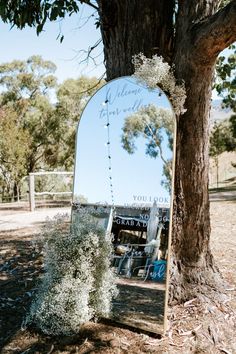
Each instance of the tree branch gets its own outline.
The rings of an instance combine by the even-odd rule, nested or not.
[[[220,52],[226,48],[236,40],[236,0],[232,0],[229,4],[220,10],[212,16],[194,25],[192,29],[193,37],[193,41],[194,51],[198,60],[204,63],[208,62],[210,63],[214,62]]]
[[[95,5],[89,0],[82,0],[79,2],[84,3],[95,9],[97,10],[95,11],[98,11],[98,7]]]

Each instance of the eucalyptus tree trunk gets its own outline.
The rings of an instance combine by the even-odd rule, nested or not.
[[[173,20],[174,0],[149,0],[145,1],[135,0],[97,0],[101,24],[101,30],[104,47],[104,53],[107,76],[108,80],[125,75],[131,75],[133,72],[133,66],[131,60],[133,55],[142,52],[148,57],[152,57],[152,54],[161,53],[164,58],[169,61],[172,53],[173,41]]]
[[[19,202],[19,185],[15,182],[14,181],[13,190],[13,199],[15,202]]]
[[[184,80],[187,93],[185,106],[187,110],[185,114],[177,118],[177,145],[174,210],[174,221],[172,245],[172,272],[170,292],[172,301],[182,301],[194,295],[199,289],[200,284],[217,284],[219,277],[218,270],[214,263],[209,245],[210,237],[210,219],[208,189],[209,152],[209,118],[212,83],[215,62],[218,54],[236,39],[236,0],[231,1],[228,6],[217,12],[221,0],[179,0],[176,7],[174,0],[149,0],[145,1],[135,0],[97,0],[101,24],[101,31],[104,44],[105,61],[108,80],[124,75],[129,75],[133,73],[132,56],[142,52],[149,58],[154,54],[162,55],[164,59],[175,66],[175,75],[178,80]]]

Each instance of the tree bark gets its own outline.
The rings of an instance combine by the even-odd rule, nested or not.
[[[210,249],[210,220],[208,188],[209,184],[209,120],[211,96],[215,62],[219,49],[219,44],[223,50],[223,43],[228,44],[227,27],[221,30],[222,36],[217,39],[211,37],[212,28],[217,28],[222,20],[222,13],[229,12],[224,9],[216,14],[217,6],[217,1],[203,1],[181,2],[179,9],[177,21],[177,28],[174,54],[175,74],[177,78],[184,80],[187,94],[185,105],[187,109],[186,113],[177,119],[176,169],[175,182],[174,217],[172,244],[172,257],[171,300],[183,301],[194,295],[198,289],[197,284],[208,286],[219,282],[219,274],[218,269],[214,262]],[[199,44],[199,36],[203,39]],[[201,35],[205,30],[205,36]],[[209,27],[209,32],[205,29]],[[201,23],[203,17],[203,26]],[[213,23],[215,19],[215,27]]]
[[[15,202],[19,202],[21,197],[20,183],[15,181],[13,187],[13,198]]]
[[[203,20],[197,23],[193,27],[192,31],[193,35],[194,49],[194,53],[198,58],[199,63],[201,62],[205,63],[206,62],[213,64],[217,57],[220,52],[234,42],[236,38],[236,1],[233,0],[226,6],[222,10],[217,12],[209,18]]]
[[[99,8],[100,22],[102,37],[104,45],[104,55],[106,67],[107,79],[110,80],[114,78],[126,75],[130,75],[133,73],[132,56],[141,52],[151,58],[153,54],[158,53],[162,55],[167,62],[171,60],[173,41],[173,22],[174,0],[148,0],[144,1],[136,0],[97,0]]]
[[[187,93],[186,106],[187,110],[185,114],[177,119],[176,165],[175,182],[174,217],[172,240],[172,249],[173,271],[172,284],[173,288],[172,295],[172,299],[180,300],[184,300],[192,295],[186,289],[188,283],[192,284],[213,282],[214,274],[218,272],[214,264],[209,245],[210,235],[210,221],[208,187],[209,159],[208,155],[209,149],[209,117],[212,79],[214,66],[200,66],[194,61],[190,53],[188,59],[176,55],[176,61],[178,65],[176,72],[178,76],[184,79]],[[185,48],[187,52],[189,48]]]
[[[172,248],[172,261],[171,300],[181,302],[196,294],[199,289],[197,285],[203,284],[207,285],[212,284],[219,280],[219,274],[211,253],[209,244],[210,238],[210,221],[208,187],[209,157],[209,120],[210,104],[214,66],[217,54],[236,39],[235,10],[235,0],[225,8],[217,12],[221,0],[178,0],[177,16],[174,25],[174,0],[150,0],[146,1],[134,0],[98,0],[102,36],[105,48],[104,52],[108,80],[124,75],[133,74],[132,56],[140,52],[150,57],[154,54],[162,55],[164,59],[175,66],[175,75],[178,80],[184,80],[187,94],[185,106],[187,110],[185,114],[177,118],[177,142],[173,233]]]

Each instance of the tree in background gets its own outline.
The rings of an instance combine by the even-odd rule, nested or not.
[[[231,45],[229,48],[229,56],[220,55],[218,59],[216,65],[216,75],[215,82],[214,86],[218,93],[222,98],[222,108],[227,108],[231,109],[236,114],[236,45]],[[230,118],[215,124],[211,132],[210,141],[210,155],[214,158],[216,166],[217,172],[217,187],[218,185],[218,158],[220,154],[226,151],[236,151],[236,116],[234,113]],[[233,163],[231,164],[235,167]]]
[[[58,158],[58,164],[64,166],[66,170],[70,169],[74,166],[75,148],[75,137],[77,128],[80,118],[82,112],[88,100],[96,91],[100,87],[105,83],[95,78],[88,78],[83,76],[77,79],[67,79],[58,87],[57,92],[57,100],[55,112],[55,118],[59,120],[65,127],[61,142],[60,148],[60,152]]]
[[[19,200],[20,191],[19,188],[21,180],[26,174],[25,166],[26,166],[28,146],[28,142],[30,138],[29,133],[25,130],[18,126],[18,118],[16,112],[8,108],[2,109],[1,107],[0,112],[0,177],[1,175],[0,184],[2,192],[2,199],[7,198],[14,196],[15,200]]]
[[[220,122],[216,123],[215,123],[211,131],[210,140],[210,155],[214,160],[216,168],[216,172],[217,176],[216,180],[217,182],[217,189],[219,186],[219,155],[226,151],[235,151],[236,149],[236,143],[235,124],[235,120],[236,116],[235,115],[231,117],[229,118],[231,119],[226,119]]]
[[[0,65],[0,85],[3,89],[0,95],[0,136],[1,140],[0,147],[2,197],[19,199],[20,193],[20,183],[22,178],[32,172],[41,170],[72,169],[74,161],[75,141],[75,134],[80,115],[85,104],[99,82],[96,78],[89,79],[84,77],[77,80],[73,79],[67,80],[58,87],[54,74],[56,68],[55,64],[49,61],[45,61],[39,56],[33,56],[25,61],[15,61]],[[51,100],[51,95],[57,88],[57,103],[53,104]]]
[[[236,135],[236,73],[236,44],[229,47],[230,54],[226,57],[227,56],[220,56],[217,61],[216,68],[216,81],[214,86],[218,93],[222,98],[222,108],[229,108],[234,112],[227,122],[227,120],[223,122],[218,125],[220,138],[222,141],[221,145],[224,146],[224,151],[232,151],[236,149],[235,143]],[[221,134],[220,132],[221,128],[223,128]]]
[[[56,78],[52,74],[56,71],[56,66],[51,62],[45,61],[39,56],[32,56],[26,61],[21,61],[15,60],[10,63],[0,64],[0,83],[2,90],[0,97],[0,106],[2,113],[1,131],[2,137],[1,155],[2,159],[2,169],[4,169],[4,176],[8,178],[14,186],[12,193],[14,198],[19,197],[19,184],[22,177],[40,168],[43,168],[50,154],[49,148],[55,144],[56,140],[51,138],[54,136],[58,126],[58,121],[53,115],[53,106],[50,102],[49,97],[49,93],[56,85]],[[10,134],[11,140],[9,140],[7,130],[12,132]],[[6,149],[10,155],[6,161]],[[10,143],[14,148],[8,149]]]
[[[223,100],[223,107],[230,108],[236,113],[236,45],[229,46],[230,53],[227,57],[222,55],[218,58],[216,66],[216,71],[217,75],[216,77],[215,88],[220,95],[222,96]]]
[[[229,48],[230,53],[227,57],[222,55],[218,59],[216,65],[216,77],[214,87],[222,98],[222,108],[230,108],[233,112],[232,116],[227,120],[219,124],[219,131],[222,127],[221,141],[223,138],[224,142],[221,143],[225,146],[225,151],[231,151],[235,150],[236,128],[236,116],[234,113],[236,113],[236,45],[231,45]],[[227,125],[227,134],[225,131]]]
[[[209,117],[212,82],[216,60],[219,53],[233,43],[236,39],[236,0],[227,2],[220,0],[153,0],[145,1],[127,0],[67,1],[50,1],[46,0],[38,2],[13,1],[0,8],[0,15],[3,20],[22,28],[26,25],[35,26],[39,34],[47,20],[51,21],[79,11],[79,3],[85,3],[97,9],[99,18],[96,24],[100,26],[104,49],[105,62],[108,80],[121,76],[133,74],[134,69],[132,60],[133,56],[142,52],[145,56],[150,58],[154,54],[161,55],[165,61],[174,66],[176,79],[185,83],[187,96],[185,104],[186,112],[177,116],[177,141],[174,216],[175,221],[173,230],[172,249],[172,276],[170,292],[171,300],[180,302],[195,296],[200,292],[206,292],[209,296],[209,285],[213,284],[216,288],[219,281],[218,270],[213,259],[210,247],[210,221],[208,187],[209,157]]]
[[[236,116],[232,115],[229,119],[226,119],[217,123],[215,123],[212,129],[210,139],[210,156],[214,156],[219,155],[224,152],[227,151],[235,151],[236,149],[236,133],[235,135]]]
[[[150,105],[140,108],[137,112],[126,118],[122,129],[123,131],[121,142],[122,142],[122,147],[130,154],[134,153],[136,149],[135,140],[142,136],[145,140],[146,146],[146,154],[151,157],[154,158],[160,157],[163,164],[163,174],[166,179],[162,181],[162,185],[166,187],[168,191],[170,191],[171,185],[171,171],[172,159],[169,159],[163,146],[168,139],[168,145],[169,149],[173,150],[174,119],[172,110],[155,106],[151,104]]]

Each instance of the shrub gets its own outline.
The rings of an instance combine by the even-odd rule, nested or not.
[[[101,316],[108,317],[111,310],[111,303],[112,297],[116,295],[117,291],[115,284],[115,277],[110,266],[110,258],[112,250],[111,238],[99,224],[98,219],[85,209],[79,211],[79,221],[69,227],[65,225],[66,216],[57,216],[54,220],[47,223],[43,231],[43,250],[45,262],[45,273],[35,298],[31,306],[30,313],[26,320],[26,323],[34,322],[44,333],[56,335],[63,334],[68,335],[78,332],[81,325],[86,322]]]

